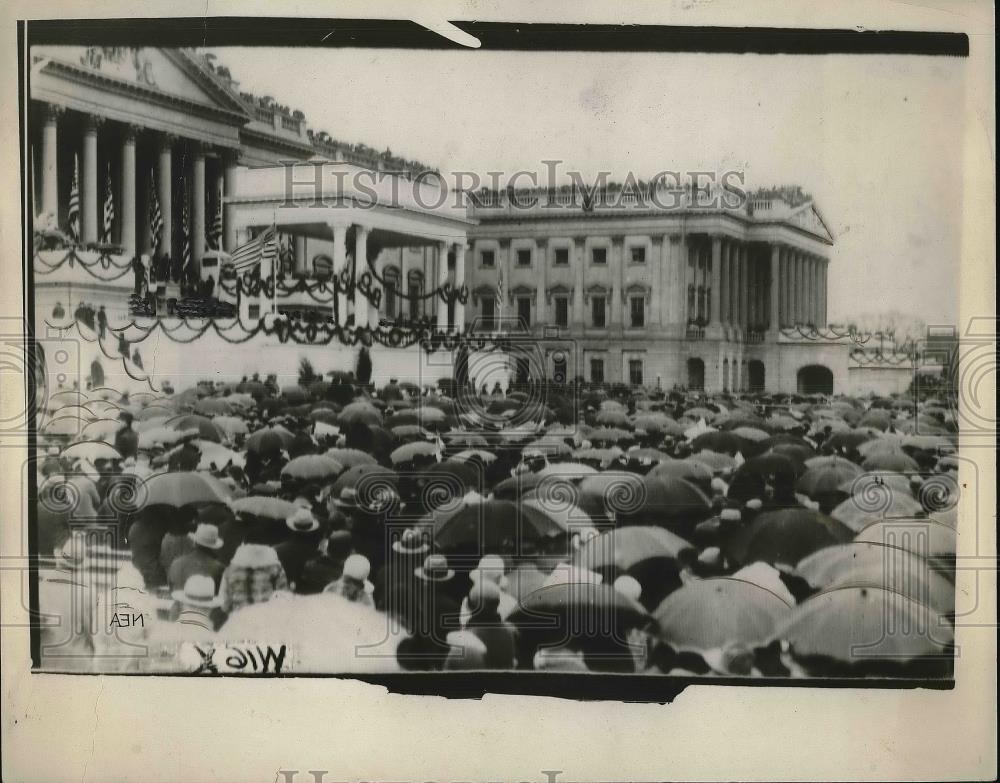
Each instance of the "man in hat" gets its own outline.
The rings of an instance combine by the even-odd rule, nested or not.
[[[180,590],[192,575],[203,575],[211,577],[217,591],[225,566],[216,558],[216,554],[223,545],[223,540],[219,537],[218,528],[211,524],[199,524],[194,532],[189,534],[193,547],[191,551],[175,559],[170,565],[168,571],[168,583],[172,590]]]
[[[320,523],[309,508],[300,505],[285,521],[286,526],[291,532],[292,536],[274,546],[291,587],[297,593],[302,573],[307,561],[317,555],[319,545],[322,535]]]
[[[316,555],[304,564],[295,592],[303,594],[316,594],[322,592],[325,587],[341,577],[346,559],[351,555],[351,533],[346,530],[335,530],[319,542]]]
[[[133,417],[131,413],[127,411],[122,411],[119,415],[119,420],[123,422],[123,427],[116,433],[114,445],[116,450],[121,454],[123,458],[136,457],[138,450],[139,436],[132,428]]]
[[[425,669],[441,669],[450,649],[447,639],[448,633],[460,629],[458,601],[451,595],[455,571],[449,567],[446,556],[439,554],[430,554],[425,559],[423,565],[414,570],[417,581],[413,616],[409,620],[408,626],[414,638],[407,663],[414,668]]]
[[[413,615],[412,602],[417,589],[415,571],[423,562],[430,549],[426,534],[416,528],[407,528],[392,542],[386,565],[378,572],[374,582],[376,607],[403,621]]]
[[[470,615],[465,628],[481,640],[486,649],[484,661],[488,669],[512,669],[516,663],[516,633],[513,627],[501,619],[499,609],[501,597],[501,591],[497,584],[488,579],[481,579],[473,584],[468,596]]]

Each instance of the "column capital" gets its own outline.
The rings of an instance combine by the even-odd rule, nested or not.
[[[662,245],[664,238],[664,236],[659,234],[654,234],[650,236],[651,243],[653,246]]]
[[[55,123],[66,111],[64,107],[56,104],[48,103],[43,103],[43,115],[45,123]]]
[[[498,245],[501,249],[505,249],[509,247],[511,242],[510,238],[501,238],[497,240]]]
[[[84,133],[96,133],[105,122],[105,118],[99,115],[91,114],[86,114],[84,122]]]
[[[131,123],[124,124],[124,142],[134,144],[138,136],[143,132],[144,128],[139,125]]]
[[[219,156],[225,166],[233,166],[238,165],[240,158],[240,151],[237,149],[225,148],[220,151]]]
[[[548,237],[539,237],[534,240],[537,248],[545,248],[548,243]]]
[[[170,133],[161,133],[159,137],[159,146],[161,150],[171,150],[174,145],[179,141],[179,137],[177,135]]]
[[[614,234],[609,237],[610,241],[611,241],[612,245],[622,245],[624,242],[624,234]]]
[[[370,232],[370,226],[364,224],[354,223],[353,226],[355,230],[355,236],[367,236]]]
[[[588,239],[588,235],[574,235],[571,240],[577,245],[584,245]]]

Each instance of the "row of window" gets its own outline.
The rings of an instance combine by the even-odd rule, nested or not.
[[[597,328],[607,327],[608,295],[591,295],[590,300],[590,325]],[[628,324],[630,328],[643,328],[645,323],[646,297],[641,295],[629,296],[629,319]],[[557,326],[569,327],[570,300],[569,296],[554,296],[553,301],[552,323]],[[482,319],[487,328],[496,328],[497,304],[493,297],[483,297],[481,301],[481,311]],[[524,325],[531,325],[531,296],[518,296],[515,300],[518,318]]]
[[[532,263],[533,250],[529,248],[516,249],[515,262],[516,267],[530,267]],[[553,265],[558,266],[568,266],[570,261],[570,252],[568,247],[557,247],[554,251]],[[607,247],[592,247],[591,252],[591,263],[595,265],[606,265],[608,261]],[[634,246],[629,249],[631,264],[644,264],[646,260],[646,248],[642,246]],[[496,268],[496,254],[494,250],[481,250],[480,255],[480,266],[487,268]]]
[[[589,362],[589,370],[590,382],[597,384],[601,384],[605,382],[605,358],[592,357]],[[628,381],[631,385],[640,386],[644,383],[643,361],[640,359],[630,359],[628,362]]]

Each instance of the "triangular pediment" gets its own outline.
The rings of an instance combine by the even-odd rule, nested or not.
[[[50,58],[53,66],[69,69],[78,76],[97,78],[125,90],[151,91],[165,98],[196,104],[212,109],[246,115],[246,108],[238,96],[212,73],[193,51],[181,49],[163,49],[152,47],[45,46],[32,48],[33,58]]]
[[[810,202],[801,206],[789,217],[788,221],[796,226],[817,236],[827,242],[832,243],[833,237],[814,204]]]

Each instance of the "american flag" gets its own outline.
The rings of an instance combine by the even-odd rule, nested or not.
[[[160,245],[161,234],[163,227],[163,221],[157,194],[157,190],[155,178],[151,169],[150,178],[149,221],[152,247],[152,254],[154,257],[158,254]]]
[[[182,274],[187,275],[191,261],[191,246],[189,224],[189,213],[187,188],[185,183],[183,197],[181,222],[182,236],[181,265],[182,270]]]
[[[112,242],[112,232],[115,213],[111,172],[111,167],[109,162],[107,169],[106,186],[105,191],[103,230],[101,239],[102,243],[109,244]]]
[[[209,249],[214,250],[221,250],[221,242],[223,230],[222,201],[221,192],[216,194],[215,207],[212,220],[207,230],[206,237],[206,243]]]
[[[74,162],[73,175],[69,197],[68,220],[69,235],[73,241],[78,243],[80,240],[80,202],[78,168],[78,158],[74,155]]]
[[[238,274],[242,274],[249,271],[264,260],[273,260],[277,254],[275,226],[271,226],[259,235],[234,250],[232,254],[232,270]]]

